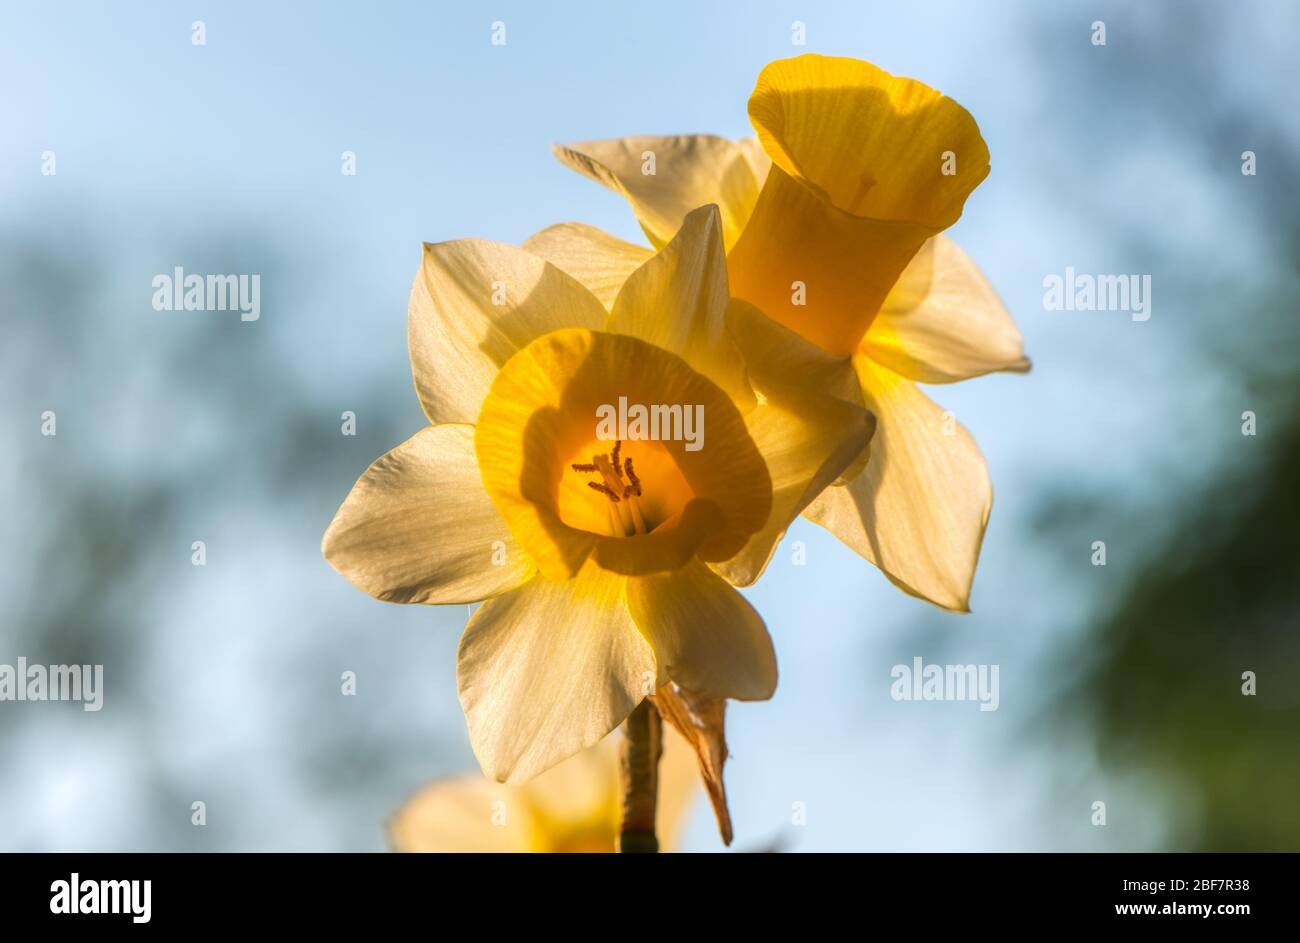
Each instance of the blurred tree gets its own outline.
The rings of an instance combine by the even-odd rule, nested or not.
[[[1230,15],[1221,4],[1179,4],[1177,17],[1104,5],[1095,12],[1120,39],[1104,64],[1086,47],[1058,61],[1062,94],[1084,82],[1112,104],[1116,129],[1142,127],[1146,135],[1183,152],[1206,186],[1221,188],[1268,248],[1246,271],[1233,272],[1230,284],[1205,285],[1197,276],[1230,253],[1219,232],[1196,232],[1197,246],[1178,261],[1180,331],[1244,396],[1209,419],[1223,429],[1213,480],[1154,508],[1118,507],[1114,500],[1048,500],[1043,511],[1048,528],[1072,545],[1104,526],[1137,553],[1111,598],[1098,606],[1093,625],[1064,661],[1068,682],[1057,702],[1057,718],[1084,721],[1102,762],[1112,772],[1140,775],[1169,789],[1155,801],[1167,816],[1169,847],[1179,850],[1300,850],[1300,812],[1294,800],[1300,771],[1300,400],[1297,396],[1300,292],[1295,272],[1300,226],[1292,208],[1300,172],[1294,100],[1260,100],[1243,83],[1281,66],[1269,39],[1279,30],[1294,34],[1300,10],[1265,4]],[[1158,257],[1171,232],[1167,219],[1136,227],[1131,220],[1097,218],[1097,224],[1125,232],[1133,257]],[[1269,171],[1244,181],[1238,158],[1244,143],[1268,157]],[[1239,435],[1235,427],[1246,404],[1257,413],[1257,435]],[[1215,63],[1249,54],[1252,67],[1231,69],[1236,85]],[[1256,676],[1256,694],[1243,695],[1244,671]],[[1233,41],[1215,42],[1230,25]]]

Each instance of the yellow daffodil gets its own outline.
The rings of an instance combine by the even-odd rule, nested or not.
[[[431,783],[406,802],[387,825],[392,848],[402,852],[615,852],[620,824],[621,802],[618,750],[622,734],[615,732],[593,747],[578,753],[523,785],[501,785],[474,774]],[[655,827],[661,851],[674,851],[692,799],[699,789],[691,748],[674,732],[664,730]]]
[[[940,232],[959,219],[966,198],[989,172],[989,153],[974,120],[960,105],[918,81],[899,78],[859,60],[808,55],[770,63],[761,73],[748,107],[758,138],[736,142],[713,136],[635,137],[556,147],[561,161],[626,197],[652,245],[661,246],[693,206],[719,204],[732,294],[757,307],[734,306],[731,328],[760,390],[775,382],[817,389],[868,407],[880,421],[869,452],[804,512],[882,570],[901,588],[945,608],[965,611],[992,498],[985,462],[972,437],[914,385],[952,382],[996,371],[1028,370],[1016,325],[969,257]],[[529,246],[607,297],[648,251],[585,226],[566,223],[535,236]]]
[[[383,601],[436,604],[484,601],[472,616],[458,647],[458,686],[474,752],[488,777],[520,783],[602,739],[646,697],[676,685],[704,699],[766,699],[774,692],[777,665],[763,620],[731,585],[756,579],[790,521],[865,448],[875,424],[865,408],[815,391],[788,390],[756,397],[725,325],[729,299],[719,211],[708,205],[688,214],[659,252],[643,256],[604,303],[578,280],[526,249],[474,239],[426,246],[409,305],[408,340],[416,390],[431,425],[376,461],[357,482],[325,534],[322,548],[329,562],[355,585]],[[698,446],[673,438],[605,438],[597,422],[603,408],[622,402],[699,407],[705,420]]]

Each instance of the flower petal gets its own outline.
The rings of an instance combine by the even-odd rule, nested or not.
[[[865,471],[848,485],[828,489],[805,511],[805,516],[829,530],[845,544],[878,566],[901,589],[946,609],[968,612],[969,594],[993,497],[984,459],[969,433],[906,379],[864,357],[855,358],[867,407],[877,414],[878,425]]]
[[[750,381],[763,390],[782,385],[818,391],[856,405],[863,403],[861,385],[850,357],[832,355],[791,329],[771,319],[751,304],[733,297],[727,313],[729,331],[742,354]]]
[[[408,312],[408,345],[416,389],[430,422],[475,422],[482,401],[500,366],[515,352],[543,333],[566,327],[600,328],[606,315],[604,307],[579,282],[556,267],[518,247],[476,239],[425,245],[422,266],[413,283]]]
[[[967,379],[996,371],[1027,372],[1030,368],[1019,330],[991,286],[967,254],[950,239],[941,234],[928,241],[904,271],[863,340],[862,353],[905,377],[925,383],[944,383]]]
[[[745,378],[744,365],[727,330],[728,285],[726,259],[721,238],[719,211],[715,205],[703,206],[689,213],[673,240],[627,279],[616,299],[606,326],[607,331],[633,336],[683,357],[692,367],[722,387],[743,412],[753,404],[753,397]]]
[[[553,151],[562,163],[627,198],[652,244],[659,249],[671,240],[691,211],[705,204],[717,204],[721,211],[724,241],[728,249],[734,244],[750,215],[760,188],[742,145],[714,135],[685,135],[681,136],[640,136],[553,146]]]
[[[356,586],[380,600],[403,603],[467,603],[494,596],[525,583],[536,571],[530,560],[515,544],[483,486],[473,450],[473,426],[448,424],[427,427],[374,462],[353,487],[324,535],[322,551],[333,567]]]
[[[876,419],[862,404],[862,392],[850,359],[834,357],[771,320],[748,303],[734,299],[728,313],[730,330],[745,358],[751,381],[762,394],[762,403],[745,415],[746,425],[767,466],[773,487],[772,512],[764,528],[754,535],[736,557],[713,564],[713,569],[735,585],[748,586],[760,577],[789,526],[820,492],[843,476],[853,476],[865,465]]]
[[[679,570],[629,579],[627,586],[627,604],[638,626],[654,648],[661,666],[673,682],[711,699],[731,697],[740,700],[763,700],[772,697],[777,681],[777,665],[771,639],[760,616],[739,592],[697,560]]]
[[[488,601],[476,610],[461,640],[458,655],[458,687],[473,750],[485,774],[499,782],[523,782],[600,740],[627,717],[642,699],[655,688],[658,671],[653,650],[637,629],[624,603],[624,579],[589,565],[576,579],[556,582],[540,577],[512,592]]]
[[[578,280],[594,294],[607,309],[611,308],[619,290],[630,275],[654,254],[652,249],[624,241],[593,226],[571,222],[552,226],[537,233],[522,244],[525,250],[551,263]]]
[[[530,806],[518,789],[499,784],[475,774],[431,783],[404,803],[387,825],[388,836],[394,851],[411,853],[522,853],[535,850],[534,839],[537,828]]]
[[[876,428],[876,418],[865,409],[822,394],[789,389],[772,391],[762,404],[745,417],[750,433],[764,458],[773,483],[773,510],[765,527],[750,538],[743,550],[732,558],[714,564],[712,568],[736,586],[749,586],[760,578],[789,526],[822,491],[834,484],[861,457],[864,464],[869,454],[868,445]]]
[[[618,748],[621,738],[617,731],[589,749],[584,750],[518,787],[493,782],[476,773],[431,783],[404,804],[387,826],[394,849],[407,852],[614,852],[619,821]]]

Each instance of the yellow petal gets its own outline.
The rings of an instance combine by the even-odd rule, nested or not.
[[[627,198],[652,244],[660,248],[671,240],[691,211],[704,204],[717,204],[721,211],[724,241],[729,250],[745,225],[758,194],[759,184],[743,147],[727,139],[710,135],[686,135],[669,137],[641,136],[554,146],[554,153],[564,164]]]
[[[793,330],[769,318],[750,303],[733,298],[728,309],[728,326],[746,364],[748,376],[753,384],[763,391],[779,386],[818,391],[856,405],[863,403],[861,387],[851,357],[834,355],[809,341]]]
[[[558,579],[574,575],[589,557],[610,570],[630,575],[678,568],[695,555],[711,562],[733,556],[766,521],[771,507],[771,479],[736,407],[718,386],[686,364],[680,357],[630,336],[578,330],[555,331],[532,343],[503,367],[484,403],[474,437],[484,485],[515,538],[547,576]],[[640,471],[649,532],[635,536],[615,535],[608,524],[609,499],[589,487],[591,476],[571,467],[610,450],[614,442],[597,439],[601,409],[617,409],[621,397],[635,405],[674,404],[699,406],[706,419],[700,448],[692,451],[685,440],[624,442]]]
[[[353,487],[326,532],[321,549],[332,566],[356,586],[380,600],[403,603],[468,603],[499,594],[526,582],[536,571],[528,557],[517,547],[483,487],[473,449],[473,428],[467,425],[447,424],[428,427],[374,462]]]
[[[855,358],[867,406],[879,417],[866,470],[847,486],[828,488],[804,514],[830,531],[844,543],[877,566],[901,589],[946,609],[968,611],[969,594],[993,497],[984,459],[970,434],[906,379],[864,357]]]
[[[709,204],[689,213],[673,240],[627,279],[616,299],[605,328],[609,331],[636,337],[679,356],[726,391],[743,412],[754,400],[745,379],[744,367],[727,329],[728,286],[726,260],[721,238],[718,208]]]
[[[529,803],[517,790],[475,775],[433,782],[406,801],[388,824],[389,841],[395,851],[413,853],[522,853],[534,850],[535,825]]]
[[[623,737],[616,729],[594,746],[580,752],[525,783],[511,788],[523,794],[531,808],[538,827],[535,845],[538,849],[556,852],[592,851],[615,852],[621,815],[621,787],[619,775],[619,755]]]
[[[545,332],[564,327],[600,328],[607,313],[599,301],[576,280],[551,264],[517,247],[483,240],[469,239],[425,246],[422,267],[415,279],[409,303],[408,344],[416,391],[431,422],[475,422],[482,400],[498,370],[511,355]]]
[[[457,674],[460,699],[468,724],[471,745],[486,776],[501,782],[521,783],[596,742],[621,723],[654,686],[658,671],[653,650],[637,629],[624,603],[624,579],[589,565],[574,579],[556,582],[540,576],[519,589],[487,601],[475,611],[460,642]]]
[[[700,562],[695,562],[677,571],[628,579],[627,604],[639,628],[655,649],[660,664],[671,680],[706,697],[762,700],[771,697],[777,682],[777,666],[771,639],[760,616],[738,591]]]
[[[621,788],[618,769],[622,734],[616,730],[593,747],[580,752],[525,783],[514,787],[494,782],[477,773],[433,781],[407,800],[386,825],[391,845],[396,851],[450,853],[615,852],[621,813]],[[660,765],[656,828],[661,852],[672,851],[678,845],[690,806],[699,789],[699,773],[691,746],[673,729],[664,732]]]
[[[387,826],[394,850],[406,852],[614,852],[619,816],[618,746],[621,738],[617,732],[518,787],[496,783],[476,773],[432,782],[404,804]]]
[[[851,356],[899,275],[926,240],[958,218],[967,196],[988,173],[988,151],[972,118],[959,105],[920,83],[890,75],[862,61],[808,55],[769,64],[760,75],[748,108],[761,142],[774,163],[747,226],[728,257],[732,294],[758,306],[763,312],[837,356]]]
[[[750,432],[764,459],[773,482],[773,509],[767,524],[749,540],[744,549],[733,558],[712,564],[713,568],[735,586],[748,586],[760,578],[789,526],[821,492],[845,475],[860,457],[865,466],[876,423],[875,417],[865,409],[822,394],[790,390],[773,390],[764,403],[745,416]]]
[[[1018,328],[990,285],[968,255],[949,238],[941,234],[930,240],[907,266],[863,340],[862,353],[905,377],[925,383],[947,383],[998,371],[1027,372],[1030,366]]]
[[[654,254],[651,249],[623,241],[595,227],[579,223],[562,223],[540,231],[523,243],[524,249],[556,266],[579,281],[593,293],[607,309],[611,308],[619,290],[630,275]]]
[[[810,54],[772,62],[762,70],[749,102],[749,115],[765,150],[774,163],[824,197],[837,208],[856,216],[941,230],[958,220],[967,195],[989,174],[989,153],[973,118],[962,106],[921,82],[892,75],[862,60]],[[955,157],[945,167],[945,153]]]

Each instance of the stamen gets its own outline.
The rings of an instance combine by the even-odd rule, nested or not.
[[[610,455],[594,455],[592,463],[570,463],[573,470],[583,473],[598,473],[604,482],[590,481],[586,483],[589,488],[605,495],[609,500],[607,511],[611,535],[618,537],[647,534],[649,530],[637,499],[642,493],[641,481],[634,470],[631,457],[621,459],[621,440],[617,440]]]
[[[603,493],[609,498],[612,503],[617,503],[621,500],[618,494],[617,494],[607,486],[601,483],[595,482],[587,482],[588,487],[596,491]]]
[[[648,533],[648,528],[639,506],[639,502],[635,497],[631,497],[627,502],[627,506],[630,511],[635,534],[640,535]]]
[[[616,505],[608,502],[606,506],[611,536],[618,537],[622,537],[626,536],[626,532]]]
[[[610,510],[617,510],[622,536],[626,536],[630,533],[636,533],[636,527],[635,522],[628,509],[629,507],[628,502],[623,502],[615,506],[611,506]]]
[[[618,494],[622,492],[625,483],[613,468],[607,455],[596,455],[594,460],[607,486],[613,493]]]
[[[632,458],[628,457],[625,461],[624,466],[627,477],[636,496],[641,496],[642,492],[641,483],[632,466]]]

